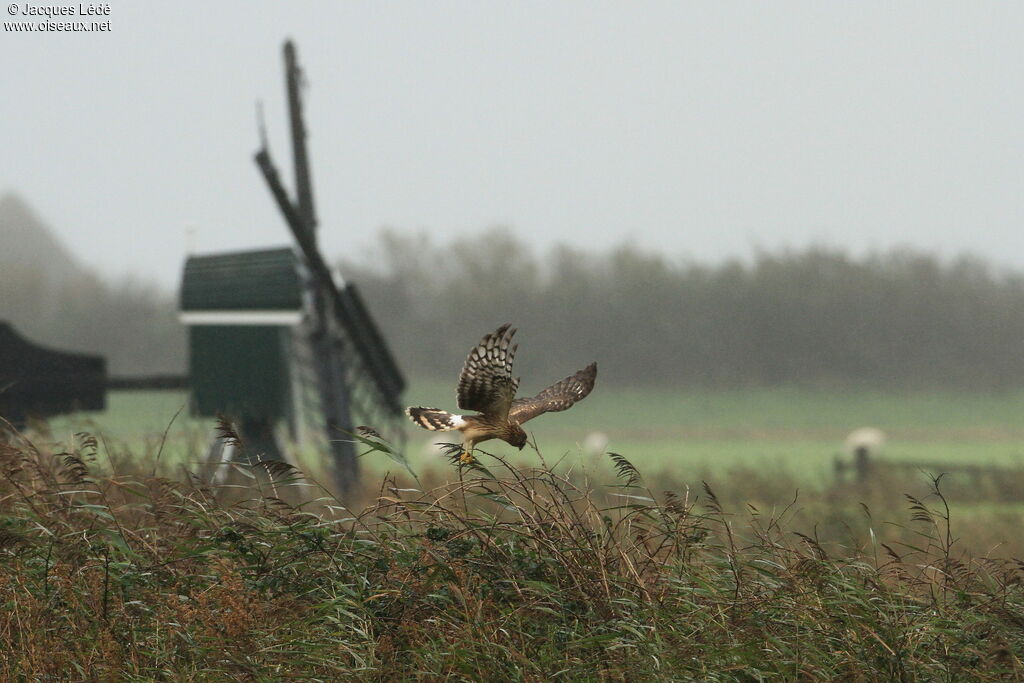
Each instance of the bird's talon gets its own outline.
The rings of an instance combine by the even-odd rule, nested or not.
[[[460,463],[464,465],[474,464],[476,460],[472,454],[468,451],[464,450],[460,456]]]

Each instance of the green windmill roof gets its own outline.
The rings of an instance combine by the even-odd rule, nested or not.
[[[290,247],[264,250],[237,252],[188,257],[185,265],[180,302],[182,311],[296,311],[302,309],[302,284],[300,279],[298,259]]]

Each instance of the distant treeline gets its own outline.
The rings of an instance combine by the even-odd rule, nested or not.
[[[892,388],[955,388],[994,389],[1024,387],[1024,279],[967,258],[949,262],[906,250],[855,259],[837,250],[814,248],[803,251],[757,255],[748,262],[733,261],[713,266],[682,263],[627,247],[596,255],[561,246],[539,257],[508,232],[497,232],[441,245],[426,237],[383,233],[376,254],[364,261],[346,263],[343,270],[360,285],[408,375],[454,379],[469,348],[485,332],[508,320],[519,326],[522,348],[516,362],[527,390],[570,373],[596,358],[603,379],[617,383],[730,387],[779,384],[870,385]]]
[[[840,251],[824,249],[758,255],[746,261],[703,266],[625,247],[598,254],[560,246],[539,255],[510,233],[498,231],[442,244],[426,236],[385,232],[365,257],[343,263],[343,274],[358,283],[407,376],[454,380],[470,347],[487,331],[508,320],[520,328],[517,368],[528,391],[569,374],[597,359],[600,382],[675,386],[742,387],[786,384],[865,385],[889,388],[952,388],[995,389],[1024,387],[1024,279],[970,259],[947,261],[905,250],[855,259]],[[111,284],[82,269],[7,262],[0,270],[0,319],[9,320],[31,340],[63,349],[103,354],[114,375],[186,370],[186,333],[177,321],[175,295],[131,280]]]

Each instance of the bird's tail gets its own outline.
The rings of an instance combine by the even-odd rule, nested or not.
[[[405,411],[411,420],[423,428],[433,431],[449,431],[457,429],[463,424],[463,420],[462,416],[453,414],[447,411],[434,408],[420,407],[410,407]]]

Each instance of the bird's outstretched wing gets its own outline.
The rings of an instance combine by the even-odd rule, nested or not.
[[[460,409],[476,411],[503,420],[507,417],[518,385],[518,379],[512,378],[512,365],[518,345],[511,345],[511,339],[517,330],[506,323],[492,333],[487,335],[470,351],[460,375],[457,390],[457,402]]]
[[[510,420],[521,424],[546,412],[556,412],[566,410],[579,401],[585,398],[592,390],[596,379],[597,367],[596,363],[592,363],[585,368],[545,389],[532,398],[523,398],[513,401],[509,415]]]

